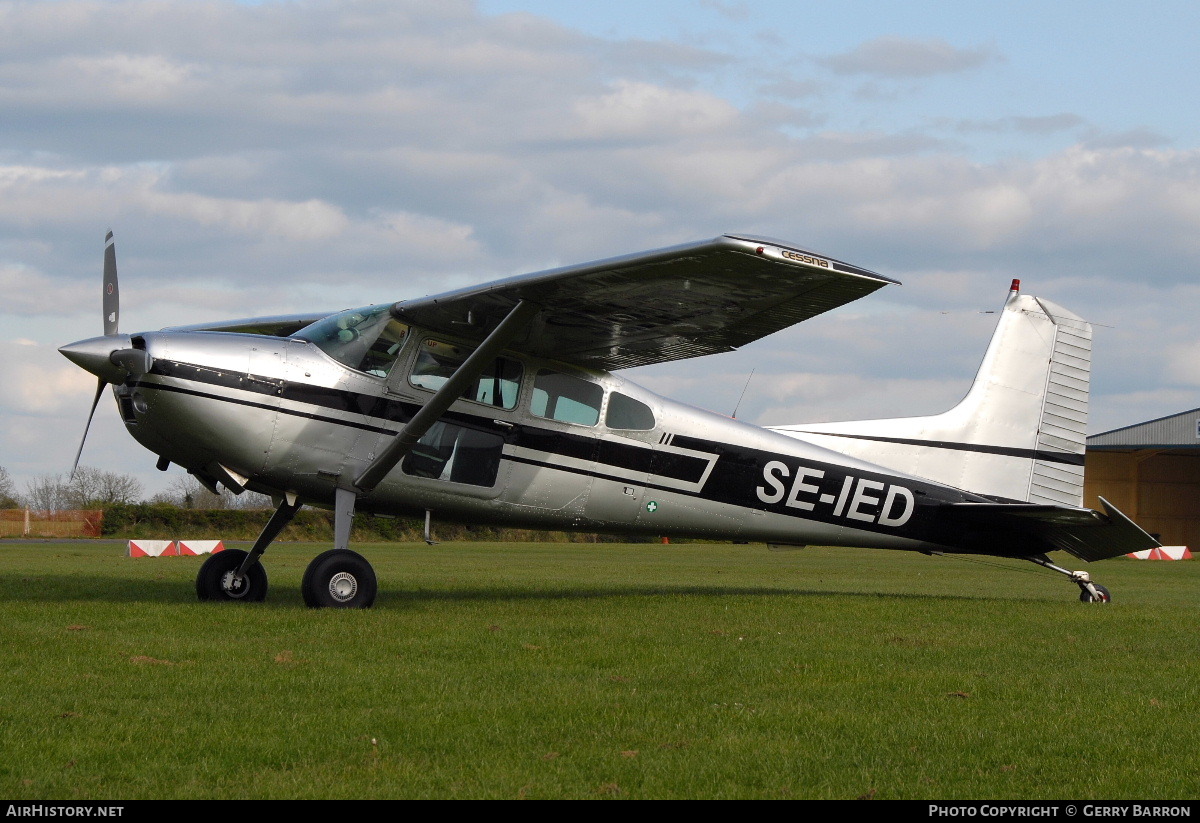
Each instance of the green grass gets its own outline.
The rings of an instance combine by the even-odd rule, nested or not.
[[[1200,793],[1193,760],[1200,746],[1197,563],[1109,561],[1087,567],[1114,593],[1109,606],[1079,604],[1076,587],[1063,577],[1012,561],[1003,568],[890,552],[824,549],[774,554],[759,546],[464,543],[358,546],[377,569],[382,591],[372,611],[304,609],[297,587],[306,564],[324,546],[282,543],[266,553],[272,595],[262,604],[199,604],[192,588],[200,558],[125,558],[122,543],[0,543],[0,796],[16,799],[263,798],[668,798],[1189,799]]]

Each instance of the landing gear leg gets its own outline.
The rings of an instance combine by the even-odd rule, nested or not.
[[[1090,602],[1107,603],[1111,601],[1111,595],[1107,588],[1093,582],[1089,573],[1085,571],[1072,571],[1056,565],[1049,560],[1044,554],[1025,558],[1031,562],[1067,576],[1078,585],[1081,591],[1080,596],[1080,602]]]
[[[227,550],[211,555],[199,570],[196,581],[196,590],[199,600],[227,600],[262,601],[266,596],[268,585],[266,571],[258,560],[269,545],[292,519],[301,507],[300,502],[293,497],[283,501],[264,528],[249,553],[238,550]]]
[[[317,556],[307,567],[301,586],[304,601],[310,608],[369,608],[374,602],[377,592],[377,579],[372,567],[366,559],[348,548],[350,533],[356,498],[354,491],[339,488],[335,494],[335,548]]]

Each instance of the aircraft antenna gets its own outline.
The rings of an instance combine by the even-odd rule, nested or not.
[[[736,404],[731,417],[736,420],[738,410],[748,387],[750,380],[753,376],[755,369],[752,369],[748,376],[745,384]]]

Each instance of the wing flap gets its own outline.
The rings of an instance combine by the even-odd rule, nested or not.
[[[1099,498],[1104,513],[1090,509],[1048,504],[959,503],[947,507],[949,514],[975,526],[991,526],[1028,535],[1038,541],[1088,562],[1112,558],[1160,546],[1159,541],[1138,526],[1104,498]]]
[[[773,240],[725,235],[712,240],[526,275],[434,296],[396,303],[393,312],[415,325],[482,340],[520,299],[542,306],[540,317],[512,347],[525,352],[599,369],[613,370],[728,351],[861,297],[895,280]]]

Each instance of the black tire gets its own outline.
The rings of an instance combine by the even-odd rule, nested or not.
[[[1081,590],[1080,601],[1086,603],[1097,602],[1106,603],[1111,602],[1111,596],[1109,590],[1104,586],[1097,584],[1093,584],[1095,589],[1100,593],[1100,598],[1098,602],[1087,589]]]
[[[201,567],[196,577],[196,590],[198,598],[203,601],[261,602],[265,599],[268,589],[268,580],[265,568],[258,561],[253,565],[242,579],[239,586],[234,584],[233,575],[249,554],[243,550],[227,549],[210,556]]]
[[[374,603],[378,589],[376,576],[370,562],[355,552],[344,549],[334,549],[323,553],[314,558],[305,571],[301,586],[304,602],[311,608],[369,608]]]

